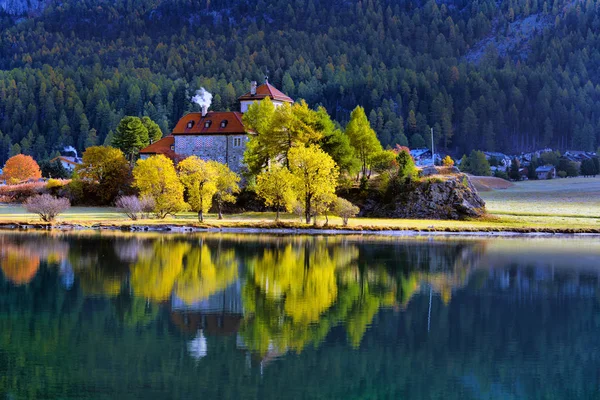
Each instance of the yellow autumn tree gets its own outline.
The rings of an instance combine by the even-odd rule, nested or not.
[[[163,155],[156,155],[144,160],[138,160],[133,170],[134,182],[134,187],[138,189],[142,197],[149,196],[155,200],[155,205],[154,212],[158,218],[164,218],[169,214],[173,215],[186,209],[188,205],[184,202],[183,195],[183,186],[178,177],[172,161]]]
[[[208,212],[212,204],[213,197],[217,191],[216,182],[216,176],[217,172],[211,163],[200,159],[196,156],[191,156],[180,162],[178,166],[179,177],[187,192],[188,202],[192,210],[198,213],[198,218],[200,222],[204,222],[204,213]]]
[[[294,177],[286,167],[276,166],[262,173],[257,176],[256,194],[262,198],[267,206],[274,207],[276,211],[276,217],[275,221],[279,220],[281,208],[290,212],[296,198],[296,194],[294,190]]]
[[[218,219],[223,219],[222,210],[223,203],[230,203],[235,202],[236,197],[235,196],[240,190],[239,185],[240,177],[235,172],[231,171],[227,165],[225,164],[214,161],[210,161],[208,162],[215,173],[214,178],[214,184],[216,188],[213,198],[217,205],[218,215]]]
[[[454,166],[454,160],[448,155],[446,155],[442,161],[443,165],[447,167],[451,167]]]
[[[306,223],[310,223],[311,217],[314,213],[313,207],[316,197],[327,197],[328,194],[334,194],[337,184],[337,180],[339,173],[338,168],[331,157],[316,145],[311,145],[308,147],[295,147],[290,150],[289,155],[289,167],[290,171],[294,177],[295,190],[299,198],[304,204],[304,208]]]
[[[295,146],[303,146],[316,143],[323,138],[322,114],[309,108],[308,104],[303,100],[292,105],[286,103],[276,108],[268,97],[260,102],[256,102],[249,107],[243,118],[245,126],[256,134],[251,137],[244,156],[244,160],[252,174],[258,174],[269,165],[269,161],[280,161],[287,165],[290,150]]]

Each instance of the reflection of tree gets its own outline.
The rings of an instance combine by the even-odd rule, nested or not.
[[[24,246],[10,245],[4,243],[0,251],[0,263],[5,279],[6,279],[16,285],[28,284],[36,275],[40,264],[40,259],[38,255],[30,253],[28,249]]]
[[[190,243],[179,241],[170,241],[156,240],[153,245],[153,251],[147,254],[143,254],[133,266],[131,272],[131,287],[136,295],[142,297],[155,301],[164,301],[168,299],[171,293],[176,280],[183,269],[183,257],[190,249]]]
[[[238,278],[238,265],[236,259],[234,250],[221,251],[217,251],[214,258],[208,246],[205,244],[198,247],[194,247],[189,250],[185,256],[185,269],[176,280],[174,292],[176,296],[188,304],[207,298],[213,294],[223,290]]]
[[[272,248],[265,250],[261,256],[255,258],[249,263],[250,277],[244,288],[243,294],[245,309],[249,315],[242,333],[245,345],[252,350],[262,354],[275,350],[281,352],[291,349],[299,352],[309,344],[318,345],[335,326],[345,322],[350,341],[357,346],[380,306],[391,305],[394,301],[395,283],[383,269],[380,273],[366,274],[351,266],[358,255],[358,249],[354,246],[329,246],[315,241],[311,246],[300,247],[289,244],[282,248]]]

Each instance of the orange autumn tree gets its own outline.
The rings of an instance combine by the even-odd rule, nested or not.
[[[42,175],[38,164],[31,156],[20,154],[18,154],[8,159],[3,169],[3,175],[8,184],[14,184],[31,179],[39,179]]]

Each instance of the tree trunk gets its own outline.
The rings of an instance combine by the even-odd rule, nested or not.
[[[311,218],[311,209],[310,204],[311,206],[310,200],[310,196],[307,196],[305,200],[305,215],[306,223],[309,224],[310,224]]]
[[[202,209],[201,211],[200,209],[198,212],[198,218],[199,222],[204,222],[203,213]]]
[[[280,215],[280,211],[278,205],[276,208],[276,216],[275,220],[276,222],[279,221]]]
[[[222,205],[220,201],[217,202],[218,214],[218,219],[221,220],[223,219],[222,210]]]
[[[328,217],[328,213],[325,213],[325,216],[326,220],[324,226],[328,226],[329,222]]]

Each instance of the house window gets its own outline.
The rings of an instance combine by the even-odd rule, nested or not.
[[[212,122],[213,121],[209,120],[205,122],[204,126],[205,128],[209,128],[211,126]]]
[[[220,126],[221,128],[225,128],[227,126],[228,122],[227,120],[223,120],[222,122],[221,120]]]
[[[194,121],[189,121],[187,124],[187,129],[191,129],[194,125]]]
[[[240,138],[234,138],[233,141],[233,146],[236,147],[240,147],[242,142],[242,139]]]

